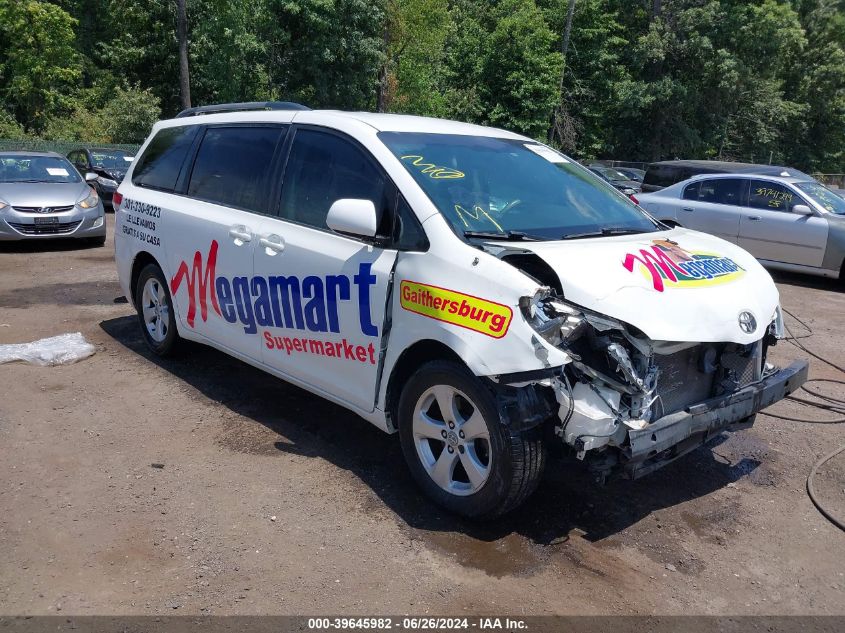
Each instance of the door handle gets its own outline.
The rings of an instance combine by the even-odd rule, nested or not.
[[[229,230],[229,236],[234,239],[235,244],[239,246],[251,241],[252,235],[247,227],[242,225],[231,226]]]
[[[748,219],[751,221],[759,221],[762,219],[761,216],[748,216]]]
[[[285,247],[284,239],[280,236],[275,234],[271,234],[259,239],[259,245],[264,248],[267,255],[273,256],[284,251]]]
[[[693,212],[694,210],[693,208],[689,207],[682,207],[682,210],[686,212]]]

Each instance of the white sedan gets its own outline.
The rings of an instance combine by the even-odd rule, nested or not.
[[[750,174],[708,174],[694,177],[653,193],[638,194],[640,205],[664,223],[709,233],[735,243],[751,253],[764,265],[771,268],[845,279],[845,200],[818,182],[804,178],[754,175]]]

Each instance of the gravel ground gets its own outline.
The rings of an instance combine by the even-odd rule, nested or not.
[[[484,527],[464,522],[440,512],[422,497],[406,473],[397,441],[348,412],[208,348],[193,345],[180,360],[153,359],[144,348],[131,306],[120,300],[110,240],[105,248],[57,244],[0,245],[0,343],[22,342],[79,330],[99,349],[94,356],[72,366],[44,368],[15,363],[0,366],[0,608],[2,614],[513,614],[845,614],[845,536],[816,511],[805,493],[805,478],[817,458],[845,441],[842,426],[789,422],[760,415],[753,429],[724,436],[644,480],[596,485],[576,465],[553,460],[539,491],[515,515]],[[835,283],[798,276],[777,276],[783,305],[806,321],[815,333],[803,343],[845,365],[845,295]],[[845,458],[843,454],[820,473],[817,488],[832,510],[845,518]],[[822,414],[793,403],[778,403],[772,411],[822,419]],[[772,360],[782,365],[802,353],[784,342],[773,351]],[[813,359],[812,377],[842,378]]]

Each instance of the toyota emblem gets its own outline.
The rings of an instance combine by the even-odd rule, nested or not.
[[[740,328],[745,334],[751,334],[757,329],[757,323],[753,313],[746,311],[742,311],[739,315],[738,319]]]

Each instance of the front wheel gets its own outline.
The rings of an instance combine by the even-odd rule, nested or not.
[[[160,268],[155,263],[146,265],[140,272],[136,287],[136,307],[143,336],[149,348],[156,354],[160,356],[168,356],[174,352],[180,340],[176,326],[176,318],[166,280]]]
[[[494,518],[518,506],[534,491],[542,475],[545,459],[541,428],[519,432],[513,431],[500,421],[495,399],[482,382],[457,363],[436,360],[423,366],[409,380],[402,391],[398,408],[399,433],[404,455],[413,476],[425,493],[441,506],[457,514],[474,518]]]

